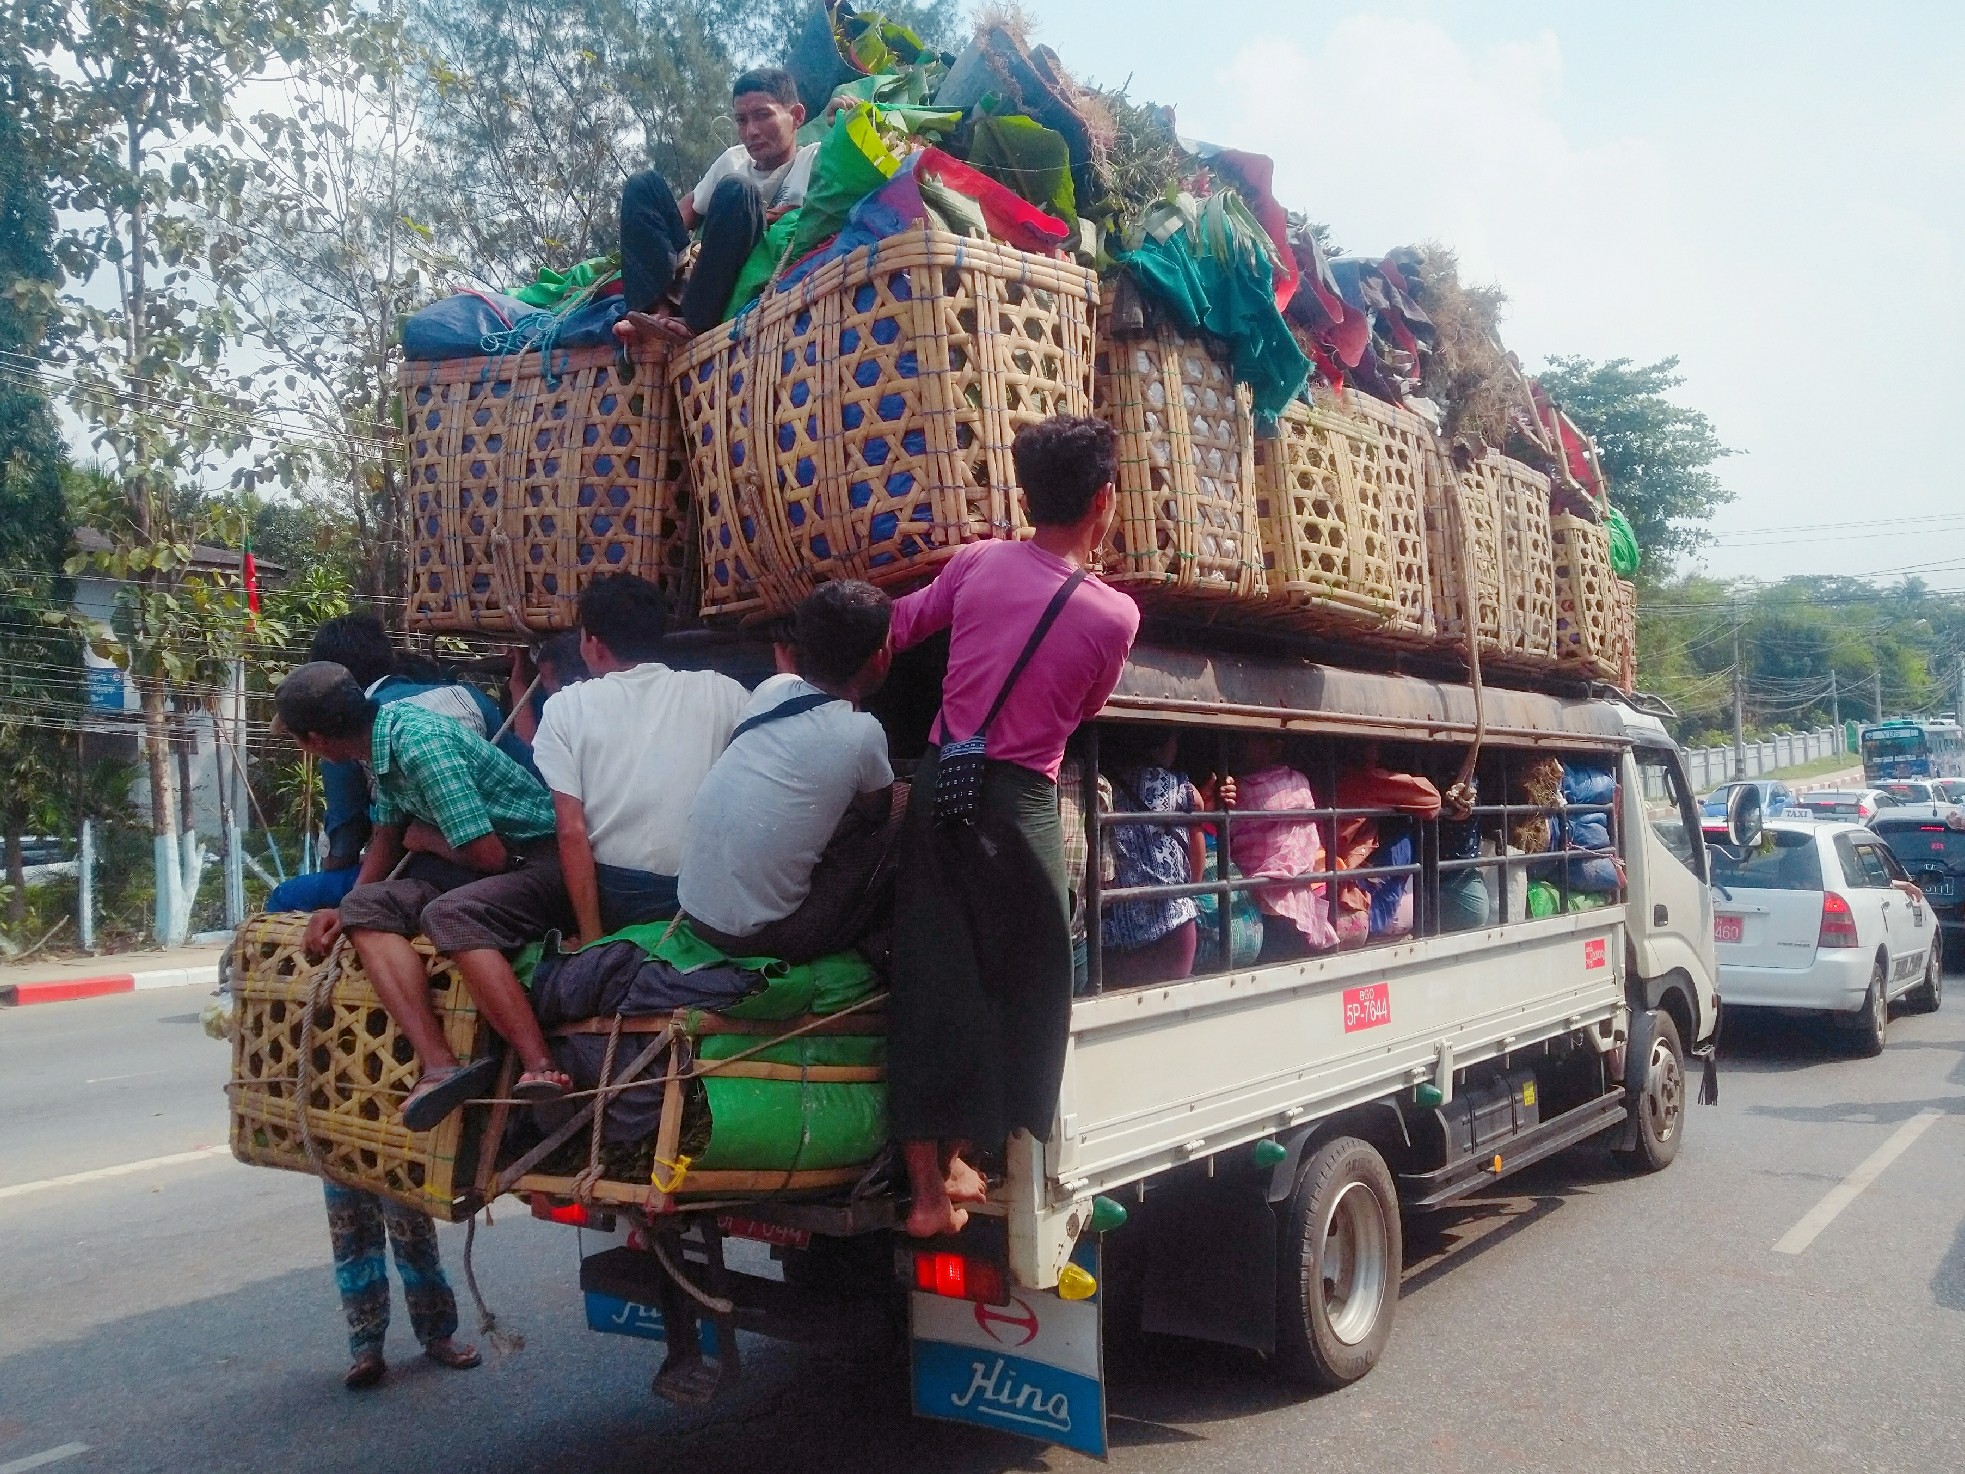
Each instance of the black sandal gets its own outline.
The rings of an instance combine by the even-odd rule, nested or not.
[[[360,1352],[344,1376],[344,1387],[350,1390],[363,1390],[373,1387],[382,1381],[386,1373],[386,1363],[380,1350]]]
[[[422,1132],[433,1130],[469,1099],[482,1094],[493,1084],[497,1069],[497,1061],[487,1058],[460,1065],[443,1072],[426,1071],[401,1108],[401,1120],[411,1131]]]

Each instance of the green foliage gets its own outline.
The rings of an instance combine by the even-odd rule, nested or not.
[[[1681,714],[1680,739],[1694,743],[1731,741],[1733,636],[1737,624],[1748,736],[1787,727],[1806,728],[1827,724],[1837,710],[1844,719],[1874,719],[1879,678],[1884,716],[1932,714],[1955,705],[1960,658],[1965,655],[1965,606],[1912,580],[1886,590],[1853,578],[1800,577],[1765,586],[1692,576],[1648,587],[1639,598],[1639,686],[1669,699]]]
[[[1710,468],[1729,453],[1705,414],[1677,405],[1665,396],[1683,382],[1675,356],[1644,366],[1622,358],[1599,363],[1576,357],[1557,357],[1538,373],[1540,381],[1561,407],[1594,439],[1613,501],[1630,519],[1644,556],[1644,573],[1653,576],[1668,572],[1676,556],[1694,550],[1705,540],[1702,525],[1715,509],[1733,498]]]

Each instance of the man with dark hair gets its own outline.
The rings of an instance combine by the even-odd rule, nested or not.
[[[948,629],[949,654],[934,745],[917,768],[901,846],[890,1014],[890,1120],[907,1162],[914,1197],[906,1229],[919,1237],[958,1231],[969,1215],[958,1203],[982,1199],[983,1181],[963,1157],[972,1145],[993,1151],[1015,1130],[1045,1139],[1052,1126],[1068,1033],[1072,978],[1071,932],[1056,781],[1068,737],[1101,709],[1117,682],[1139,625],[1137,606],[1088,572],[1113,520],[1117,437],[1101,419],[1061,416],[1023,428],[1011,447],[1034,535],[1027,541],[972,542],[954,555],[928,587],[895,602],[891,640],[897,652]],[[983,742],[983,774],[964,819],[937,818],[936,778],[949,744]]]
[[[649,335],[683,340],[720,322],[742,266],[770,224],[803,202],[818,144],[797,147],[796,135],[806,116],[791,76],[779,67],[763,67],[741,73],[733,85],[733,115],[740,142],[718,157],[691,193],[678,202],[664,176],[651,169],[629,178],[622,196],[620,226],[623,286],[628,315],[615,328],[624,340]],[[700,225],[701,247],[675,315],[661,311],[689,242],[690,231]]]
[[[423,1074],[401,1109],[411,1130],[428,1130],[491,1083],[495,1061],[458,1062],[431,1007],[425,967],[409,941],[420,932],[455,963],[481,1013],[517,1052],[524,1067],[513,1093],[523,1099],[550,1099],[569,1088],[566,1077],[554,1069],[550,1052],[505,953],[571,922],[553,846],[553,810],[544,789],[523,768],[458,723],[405,700],[379,706],[338,663],[315,662],[294,669],[274,693],[280,725],[303,750],[325,761],[367,761],[377,783],[374,835],[365,852],[356,885],[336,909],[316,911],[307,929],[308,954],[324,956],[345,931],[381,1001],[417,1051]],[[406,852],[412,857],[399,876],[391,878]]]
[[[309,646],[309,660],[344,665],[369,697],[381,705],[404,699],[458,721],[481,737],[493,737],[503,721],[497,707],[481,691],[459,682],[413,680],[401,674],[402,656],[392,645],[382,622],[374,613],[357,611],[322,622],[316,629]],[[290,877],[268,895],[266,910],[313,910],[336,906],[354,884],[362,853],[370,834],[370,780],[361,762],[323,763],[324,826],[329,850],[317,872]],[[525,740],[508,731],[496,744],[521,764],[530,761]]]
[[[726,748],[698,791],[686,834],[679,886],[681,905],[699,936],[731,957],[765,956],[800,964],[857,943],[881,910],[880,881],[891,880],[893,780],[884,729],[859,705],[883,683],[889,667],[890,600],[867,583],[848,581],[822,584],[795,611],[790,642],[778,646],[780,673],[757,686]]]
[[[621,573],[592,580],[579,596],[580,654],[595,678],[565,688],[547,701],[534,741],[534,758],[551,793],[558,841],[559,867],[580,940],[589,942],[627,926],[673,916],[685,827],[698,786],[726,744],[748,697],[742,685],[714,671],[676,671],[661,662],[666,604],[656,585]]]
[[[536,656],[530,656],[523,646],[514,648],[508,690],[513,710],[512,731],[526,744],[529,755],[545,700],[566,686],[590,678],[591,674],[580,654],[580,633],[576,630],[566,630],[553,635],[540,646]]]

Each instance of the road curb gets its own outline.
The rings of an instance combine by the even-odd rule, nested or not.
[[[214,963],[193,967],[160,969],[0,985],[0,1008],[81,1000],[163,988],[194,986],[215,986],[218,980],[218,966]]]

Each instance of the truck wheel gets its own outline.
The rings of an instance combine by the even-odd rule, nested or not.
[[[1889,1019],[1886,969],[1882,962],[1877,963],[1861,1008],[1855,1016],[1843,1024],[1851,1033],[1854,1052],[1860,1057],[1875,1057],[1882,1053],[1886,1045]]]
[[[1653,1031],[1643,1090],[1631,1104],[1637,1118],[1636,1145],[1613,1153],[1620,1164],[1632,1171],[1655,1172],[1668,1166],[1676,1157],[1682,1139],[1686,1096],[1686,1079],[1683,1050],[1675,1022],[1661,1010],[1653,1015]]]
[[[1941,1008],[1944,967],[1940,934],[1934,933],[1922,982],[1904,997],[1911,1010],[1922,1013],[1935,1012]]]
[[[1364,1140],[1342,1136],[1323,1145],[1309,1160],[1287,1205],[1281,1245],[1276,1364],[1288,1379],[1311,1387],[1333,1389],[1358,1381],[1374,1367],[1389,1337],[1399,1297],[1402,1239],[1397,1193],[1389,1170],[1380,1153]]]

